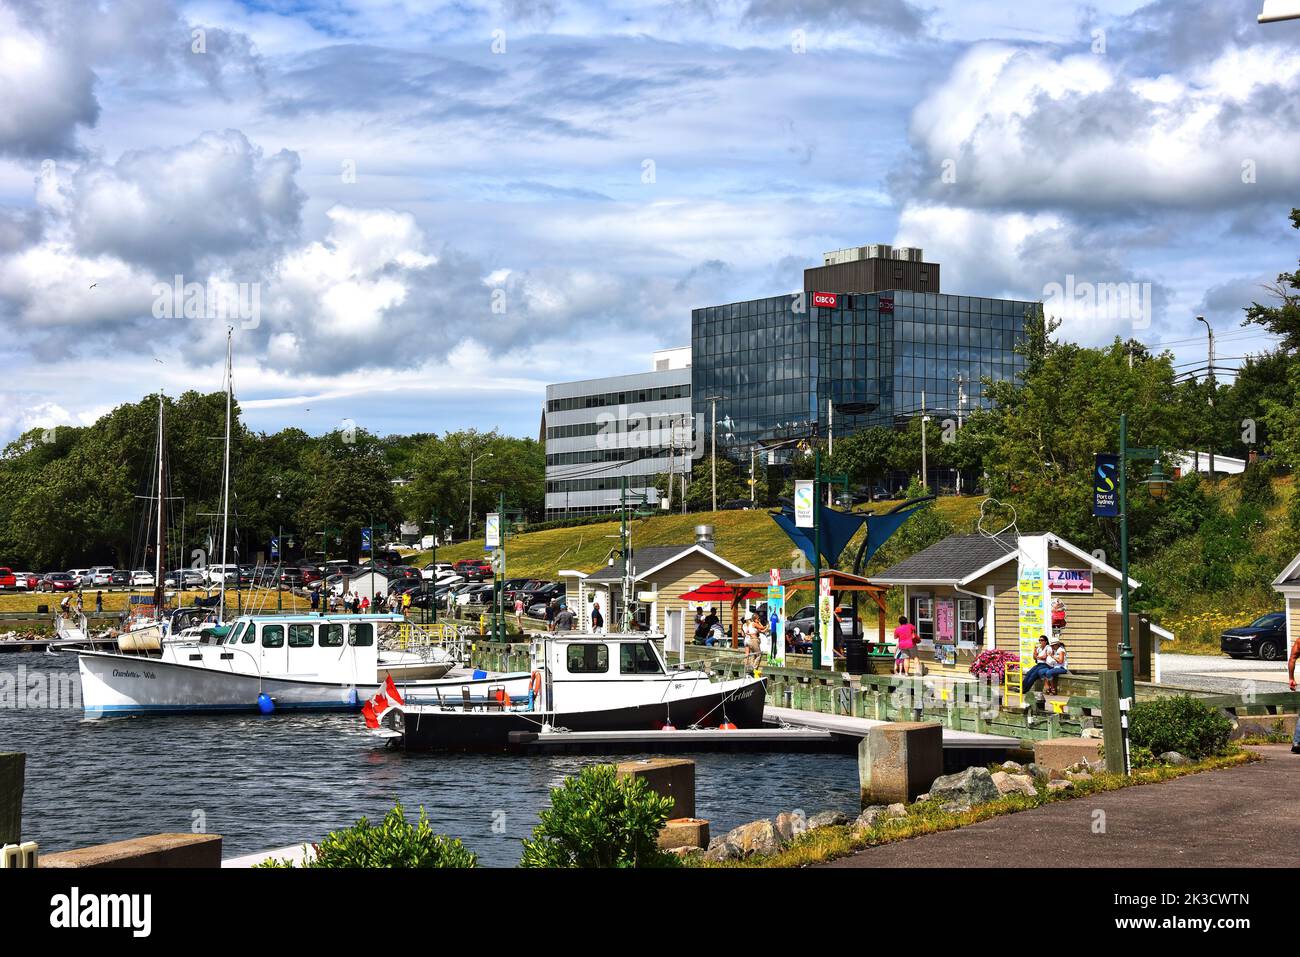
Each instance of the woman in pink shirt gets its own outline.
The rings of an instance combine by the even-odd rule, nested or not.
[[[917,656],[916,644],[917,634],[915,627],[908,620],[906,616],[900,616],[898,626],[893,630],[897,646],[895,669],[897,673],[908,673],[910,669],[908,664],[910,660],[915,660]]]

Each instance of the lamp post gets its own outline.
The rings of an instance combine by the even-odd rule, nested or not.
[[[1128,513],[1126,469],[1128,461],[1153,461],[1155,464],[1149,477],[1144,483],[1154,498],[1163,498],[1168,489],[1169,481],[1159,464],[1160,450],[1151,448],[1129,448],[1127,442],[1127,414],[1120,414],[1119,487],[1121,570],[1121,640],[1120,651],[1121,673],[1121,697],[1133,699],[1135,691],[1134,658],[1130,638],[1130,612],[1128,542]]]
[[[1209,387],[1210,425],[1207,444],[1209,473],[1209,477],[1212,483],[1215,477],[1214,466],[1214,436],[1214,397],[1215,389],[1214,366],[1214,334],[1211,326],[1204,316],[1197,316],[1196,320],[1206,325],[1208,338],[1207,369],[1207,379]]]
[[[475,463],[480,459],[494,456],[492,452],[488,451],[475,456],[471,455],[469,475],[469,507],[467,519],[467,539],[473,539],[473,503],[474,483],[473,472]]]

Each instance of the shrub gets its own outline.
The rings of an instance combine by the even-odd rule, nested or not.
[[[468,868],[477,866],[477,856],[465,848],[460,840],[448,838],[433,831],[422,807],[417,824],[408,823],[400,802],[389,812],[378,826],[371,824],[364,816],[349,828],[329,833],[325,839],[314,846],[316,857],[305,865],[310,868]],[[269,859],[257,866],[267,868],[294,867],[293,861]]]
[[[1225,750],[1232,728],[1232,722],[1219,711],[1188,695],[1165,697],[1136,704],[1132,712],[1130,727],[1130,743],[1135,748],[1145,748],[1155,756],[1173,750],[1193,760],[1221,753]]]
[[[564,784],[551,790],[551,807],[540,812],[541,823],[534,829],[532,839],[524,841],[520,867],[592,868],[672,866],[677,860],[657,847],[657,838],[668,817],[673,801],[654,793],[643,778],[618,779],[613,764],[585,767],[577,776],[565,778]]]

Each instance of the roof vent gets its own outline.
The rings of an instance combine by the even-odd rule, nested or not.
[[[695,527],[696,545],[701,546],[710,551],[715,551],[714,534],[714,526],[702,524]]]

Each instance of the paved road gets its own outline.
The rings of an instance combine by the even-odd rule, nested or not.
[[[1217,693],[1234,694],[1246,690],[1248,683],[1253,682],[1255,690],[1262,693],[1288,690],[1285,660],[1277,662],[1266,662],[1253,659],[1233,659],[1226,656],[1208,656],[1177,654],[1161,654],[1162,681],[1167,684]]]
[[[1291,755],[1288,744],[1253,748],[1266,757],[1262,762],[1221,771],[1200,773],[1164,783],[1131,787],[999,817],[971,826],[869,849],[825,866],[845,868],[896,867],[1027,867],[1046,853],[1056,864],[1074,867],[1300,867],[1300,814],[1296,813],[1295,796],[1300,785],[1300,755]],[[1104,833],[1094,833],[1096,811],[1104,811]]]

